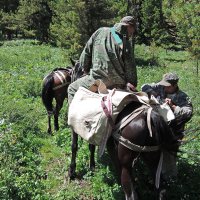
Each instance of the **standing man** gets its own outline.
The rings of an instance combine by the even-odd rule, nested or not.
[[[175,116],[175,119],[171,121],[169,125],[172,129],[177,139],[182,139],[184,135],[183,134],[185,124],[191,119],[193,111],[193,109],[191,101],[187,94],[180,90],[178,84],[179,78],[176,73],[167,73],[163,75],[163,79],[159,82],[155,84],[156,83],[148,84],[144,84],[142,87],[142,91],[148,93],[149,96],[152,95],[156,97],[160,104],[166,103],[169,105]],[[177,157],[172,154],[165,152],[164,155],[163,169],[162,171],[164,179],[168,181],[169,179],[177,176],[176,158]]]
[[[86,44],[84,49],[80,57],[80,70],[84,71],[86,75],[69,85],[68,90],[68,101],[70,104],[76,92],[80,86],[87,88],[87,89],[94,84],[95,80],[99,79],[104,82],[106,86],[110,89],[115,88],[126,89],[134,91],[137,86],[137,72],[134,60],[132,41],[132,37],[136,34],[136,23],[135,19],[131,16],[127,16],[122,18],[120,22],[116,24],[112,28],[104,27],[100,28],[96,31],[95,31]]]

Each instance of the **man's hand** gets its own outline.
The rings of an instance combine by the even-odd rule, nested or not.
[[[126,89],[131,92],[138,92],[136,88],[133,84],[129,83],[126,84]]]
[[[171,99],[167,98],[165,99],[165,103],[167,103],[173,111],[175,110],[176,106],[172,101]]]

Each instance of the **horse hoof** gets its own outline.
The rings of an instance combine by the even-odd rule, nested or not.
[[[162,189],[159,193],[159,195],[158,200],[166,200],[166,189]]]
[[[56,127],[54,128],[56,132],[57,131],[59,130],[59,127]]]
[[[91,166],[90,167],[90,171],[94,172],[95,170],[95,165]]]
[[[76,176],[75,170],[70,167],[68,171],[68,175],[70,179],[70,180],[74,180]]]
[[[52,135],[52,130],[50,129],[48,129],[47,132],[49,135]]]

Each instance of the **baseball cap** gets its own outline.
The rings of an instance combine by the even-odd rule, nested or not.
[[[134,18],[135,17],[130,16],[126,16],[122,18],[120,22],[121,23],[123,23],[127,25],[127,24],[134,25],[136,24],[136,22]]]
[[[165,75],[164,73],[162,80],[158,83],[161,85],[166,86],[170,86],[178,83],[179,78],[176,73],[166,73]]]

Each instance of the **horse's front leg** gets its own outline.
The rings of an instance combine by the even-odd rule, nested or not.
[[[89,144],[90,156],[90,170],[93,171],[94,171],[95,167],[95,145],[91,144]]]
[[[72,129],[72,142],[71,149],[72,153],[71,162],[68,172],[70,174],[68,174],[70,178],[70,179],[74,179],[76,174],[75,175],[76,169],[76,158],[78,147],[78,136]]]

